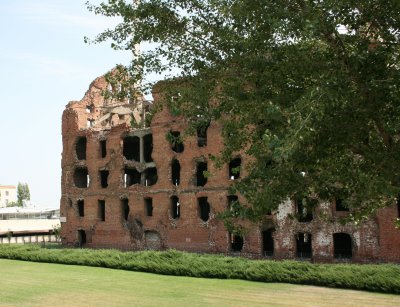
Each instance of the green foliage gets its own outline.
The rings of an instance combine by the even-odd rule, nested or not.
[[[217,120],[221,123],[225,146],[221,158],[226,161],[236,153],[245,149],[246,153],[254,158],[248,167],[248,176],[237,184],[236,189],[246,197],[251,206],[250,216],[259,217],[276,208],[283,201],[296,195],[308,195],[321,201],[329,201],[335,198],[345,199],[351,211],[350,220],[358,221],[374,213],[378,208],[393,204],[400,192],[400,175],[397,167],[400,163],[400,1],[358,1],[342,0],[310,1],[234,0],[218,1],[172,0],[168,1],[152,0],[142,1],[136,6],[130,1],[110,1],[97,6],[88,5],[90,11],[107,16],[121,16],[123,21],[115,28],[99,34],[92,42],[100,43],[110,39],[114,49],[132,50],[134,45],[141,42],[154,43],[150,49],[136,55],[128,70],[132,78],[142,79],[149,73],[168,74],[171,82],[166,82],[164,103],[176,114],[184,116],[189,124],[196,127],[199,121]],[[142,91],[149,91],[153,84],[144,81]]]
[[[12,201],[8,203],[6,207],[14,207],[19,206],[18,202]]]
[[[17,200],[18,206],[22,207],[23,205],[23,201],[26,200],[30,200],[30,193],[29,188],[27,183],[20,183],[19,181],[17,188]]]
[[[168,131],[166,134],[166,139],[171,145],[172,146],[176,146],[174,145],[179,144],[183,143],[183,140],[181,135],[177,136],[174,136],[171,131]]]
[[[391,293],[400,293],[399,266],[387,264],[373,265],[338,264],[313,264],[304,262],[288,261],[280,261],[254,260],[213,255],[201,255],[170,250],[163,252],[152,251],[132,252],[123,252],[115,250],[67,249],[43,249],[36,245],[1,245],[0,250],[0,258],[41,262],[92,266],[169,275],[229,279],[239,279],[266,282],[274,282],[315,285],[337,288],[364,290]]]
[[[60,240],[61,231],[61,227],[60,225],[56,226],[58,225],[53,225],[52,230],[52,234],[56,237],[56,241],[59,242]]]

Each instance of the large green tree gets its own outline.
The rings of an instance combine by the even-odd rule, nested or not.
[[[19,181],[17,188],[17,202],[18,206],[23,206],[23,201],[26,200],[30,200],[30,194],[29,187],[27,183],[20,183]]]
[[[343,0],[284,0],[280,1],[256,0],[143,0],[135,4],[130,1],[110,0],[97,6],[88,4],[88,8],[97,14],[122,17],[121,23],[113,29],[108,29],[91,41],[97,43],[109,40],[114,49],[133,50],[136,43],[149,43],[145,50],[135,56],[130,67],[124,70],[133,80],[146,78],[149,73],[156,73],[171,80],[164,89],[166,103],[174,113],[184,115],[193,126],[212,119],[221,122],[226,147],[220,158],[226,161],[236,152],[243,150],[253,158],[248,175],[235,188],[249,199],[249,206],[240,213],[252,218],[261,217],[287,198],[298,197],[306,199],[311,207],[317,201],[330,201],[335,198],[343,199],[352,212],[349,219],[360,219],[375,212],[377,208],[393,205],[400,191],[400,2],[396,0],[373,0],[365,1]],[[150,82],[143,82],[141,90],[146,92],[154,85]],[[127,94],[133,89],[127,83],[124,88]]]

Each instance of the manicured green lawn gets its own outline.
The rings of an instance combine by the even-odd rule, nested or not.
[[[208,305],[223,306],[239,305],[244,306],[258,306],[262,305],[279,306],[400,306],[400,295],[381,294],[358,291],[333,289],[319,287],[272,283],[261,283],[238,280],[226,280],[168,276],[92,267],[39,263],[0,259],[0,306],[24,305],[35,306],[186,306],[204,306]]]

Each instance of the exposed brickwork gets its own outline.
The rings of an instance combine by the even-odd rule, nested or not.
[[[68,104],[62,118],[63,149],[62,160],[62,183],[61,216],[67,219],[62,224],[62,240],[64,245],[75,246],[81,243],[89,247],[111,247],[129,250],[174,248],[188,251],[218,253],[230,253],[232,249],[231,242],[232,238],[216,215],[228,207],[228,187],[230,183],[228,165],[219,170],[208,160],[209,154],[218,154],[223,148],[220,126],[213,121],[207,131],[207,146],[199,147],[195,136],[184,138],[184,152],[175,153],[165,135],[170,131],[185,131],[184,121],[171,115],[166,109],[156,114],[149,128],[133,130],[130,125],[131,113],[139,121],[142,110],[130,104],[104,100],[101,91],[107,89],[107,83],[102,76],[93,82],[82,100]],[[337,219],[347,212],[337,212],[330,203],[321,203],[313,213],[313,219],[308,222],[299,222],[295,217],[296,207],[293,201],[286,201],[272,216],[266,216],[262,223],[250,226],[243,240],[242,254],[255,257],[272,254],[268,249],[267,229],[273,229],[273,258],[280,259],[308,256],[306,247],[300,256],[297,244],[306,245],[311,242],[312,261],[329,262],[335,261],[334,233],[346,233],[351,239],[351,260],[358,262],[392,261],[400,263],[400,232],[394,228],[393,220],[397,217],[397,207],[380,210],[377,216],[360,225],[342,225]],[[144,161],[142,152],[139,162],[127,160],[124,156],[124,137],[131,136],[142,138],[149,134],[153,135],[152,161]],[[157,183],[147,187],[145,175],[137,175],[140,183],[125,187],[125,168],[136,169],[141,173],[152,166],[157,169]],[[207,161],[208,171],[212,174],[203,188],[195,185],[196,165],[197,161]],[[203,221],[200,217],[198,197],[206,197],[210,207],[209,220]],[[177,187],[172,182],[171,163],[175,157],[180,163],[180,183]],[[84,185],[87,177],[75,174],[76,168],[87,170],[90,180],[89,187],[80,188],[76,187],[75,175]],[[86,158],[79,160],[76,151],[77,140],[86,137]],[[179,197],[179,218],[172,218],[171,196]],[[100,170],[108,170],[107,187],[101,187]],[[148,216],[144,198],[152,198],[152,216]],[[99,200],[105,200],[105,221],[101,221]],[[246,158],[242,157],[241,177],[243,173]],[[79,212],[78,203],[79,199],[83,205],[83,212]],[[106,155],[102,150],[101,141],[105,141]],[[127,201],[129,205],[129,215],[123,205]],[[239,202],[244,201],[239,194]]]

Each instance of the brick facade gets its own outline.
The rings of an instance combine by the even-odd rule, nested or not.
[[[170,132],[183,132],[185,128],[184,120],[174,117],[165,109],[156,114],[148,128],[132,129],[130,123],[132,115],[139,122],[146,106],[145,100],[139,108],[126,102],[106,101],[100,93],[108,88],[105,79],[101,77],[95,80],[81,101],[69,103],[64,111],[62,121],[63,152],[62,157],[62,196],[61,201],[62,241],[64,245],[73,246],[83,245],[95,248],[115,248],[130,250],[175,248],[181,250],[212,253],[236,253],[256,257],[271,256],[277,259],[296,258],[308,258],[320,262],[331,262],[338,258],[349,258],[357,262],[400,261],[400,231],[394,228],[393,221],[398,215],[397,207],[382,209],[377,215],[361,225],[342,225],[337,219],[347,212],[338,212],[331,203],[322,203],[313,212],[311,220],[300,222],[295,217],[297,205],[293,201],[288,201],[279,206],[279,210],[256,225],[248,225],[249,230],[243,238],[230,235],[215,214],[228,208],[228,188],[232,181],[228,165],[220,169],[216,168],[208,158],[210,154],[218,154],[223,147],[220,126],[212,121],[207,131],[207,145],[199,148],[197,136],[184,137],[183,152],[174,151],[166,136]],[[207,163],[207,169],[211,174],[204,186],[198,186],[196,175],[199,162]],[[246,163],[246,157],[241,157],[241,177]],[[245,202],[239,194],[239,202]],[[172,166],[174,160],[175,174]]]

